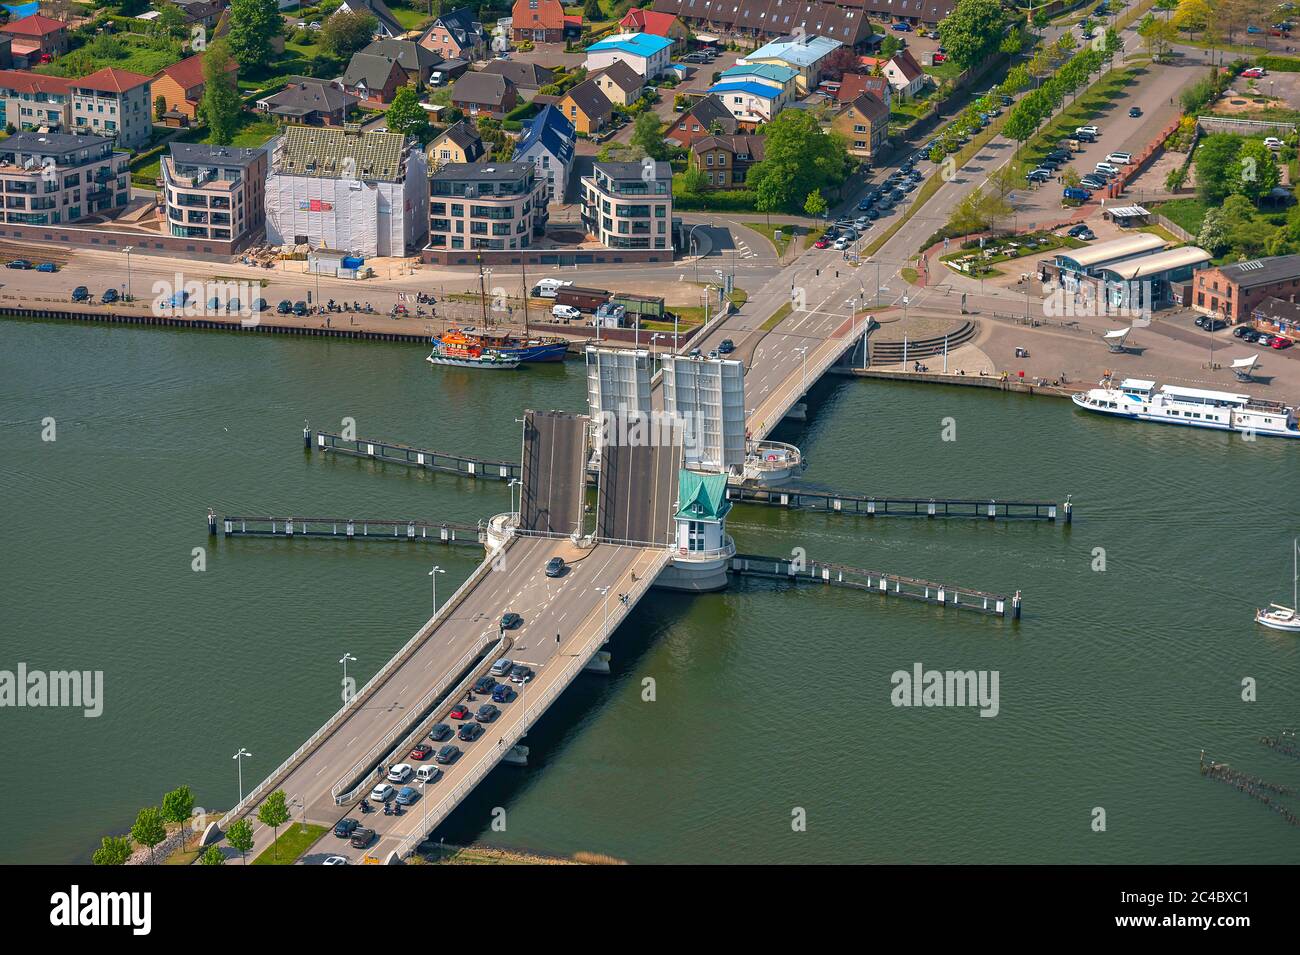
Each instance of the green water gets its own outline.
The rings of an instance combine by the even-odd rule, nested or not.
[[[742,551],[777,554],[802,546],[811,556],[996,591],[1024,590],[1026,615],[1020,625],[855,593],[746,583],[722,595],[659,597],[642,605],[614,639],[612,677],[582,677],[530,735],[531,766],[498,769],[442,828],[445,836],[559,853],[590,850],[637,861],[1296,862],[1300,832],[1251,799],[1196,773],[1200,749],[1273,782],[1300,788],[1300,763],[1259,746],[1256,737],[1298,724],[1300,653],[1296,639],[1255,628],[1251,608],[1289,595],[1289,540],[1300,531],[1296,445],[1084,417],[1064,403],[981,391],[831,379],[814,391],[810,423],[777,434],[806,449],[806,482],[878,493],[1076,498],[1075,526],[838,518],[737,508],[728,525]],[[343,652],[360,658],[349,672],[366,680],[428,615],[430,564],[444,566],[447,594],[477,562],[477,552],[395,544],[208,540],[205,511],[472,520],[507,508],[508,488],[302,452],[302,425],[333,429],[350,416],[361,434],[502,458],[517,455],[519,410],[582,407],[580,364],[495,375],[427,368],[418,347],[2,321],[0,325],[0,669],[103,669],[106,711],[96,720],[68,710],[0,709],[1,810],[15,820],[0,845],[0,862],[77,860],[175,783],[190,783],[203,805],[221,811],[236,800],[235,750],[249,749],[246,783],[276,766],[334,710]],[[928,668],[999,670],[1000,715],[984,720],[973,709],[893,708],[889,675],[920,661]],[[1240,681],[1258,681],[1258,702],[1241,702]],[[1092,808],[1105,807],[1107,832],[1090,831]],[[191,570],[193,547],[207,547],[207,571]],[[496,806],[506,808],[506,832],[488,827]],[[55,418],[57,441],[41,441],[43,418]],[[956,419],[957,441],[940,440],[945,417]],[[796,806],[807,812],[807,832],[790,828]],[[1106,572],[1090,569],[1096,547],[1105,548]],[[656,701],[641,701],[645,678],[655,679]]]

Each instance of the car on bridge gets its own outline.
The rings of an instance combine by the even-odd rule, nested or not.
[[[453,728],[446,723],[438,722],[432,727],[429,734],[429,739],[435,742],[441,742],[450,738],[454,733]]]
[[[485,703],[477,709],[474,719],[480,723],[489,723],[493,721],[500,715],[501,711],[498,707],[491,703]]]
[[[409,786],[404,786],[397,794],[395,801],[399,805],[410,805],[419,799],[420,795],[419,791],[413,787]]]
[[[473,686],[473,692],[480,694],[489,694],[495,686],[496,682],[495,678],[489,675],[485,675],[477,679]]]
[[[514,663],[507,658],[499,658],[490,669],[490,673],[496,676],[503,676],[508,674]]]
[[[545,575],[549,578],[557,578],[563,575],[566,569],[565,561],[560,556],[556,556],[549,559],[545,567]]]
[[[516,629],[523,624],[523,619],[518,613],[508,612],[502,615],[500,622],[500,626],[502,630],[511,630]]]
[[[469,742],[473,742],[482,735],[484,731],[482,725],[476,722],[468,722],[461,725],[457,733],[457,738],[462,741]]]
[[[431,745],[422,742],[413,747],[408,756],[408,758],[419,761],[427,759],[432,755],[433,749]]]
[[[516,694],[512,687],[507,684],[498,684],[493,690],[491,696],[494,703],[507,703],[514,699]]]
[[[326,858],[322,864],[327,866],[346,865],[348,864],[348,860],[345,856],[333,855]]]
[[[411,765],[404,763],[399,763],[389,769],[386,779],[390,782],[402,783],[406,781],[411,775],[413,771]]]
[[[435,758],[436,762],[443,764],[450,764],[455,762],[461,754],[461,750],[458,746],[449,743],[442,747]]]
[[[386,802],[393,797],[395,792],[392,786],[387,783],[378,783],[371,791],[368,798],[373,801],[382,803]]]
[[[723,340],[719,345],[717,350],[721,354],[729,354],[735,350],[734,342],[729,338]]]
[[[525,684],[531,680],[535,673],[528,667],[522,664],[516,664],[512,669],[510,673],[510,679],[512,683],[521,684]]]
[[[350,845],[355,848],[363,849],[369,846],[376,836],[375,830],[368,828],[360,827],[353,832],[350,839]]]
[[[345,818],[337,823],[333,831],[335,836],[339,838],[348,838],[360,825],[358,820],[350,818]]]
[[[466,703],[460,703],[453,707],[449,714],[449,718],[454,719],[465,719],[469,718],[470,710]]]

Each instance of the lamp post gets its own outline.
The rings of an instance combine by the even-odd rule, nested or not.
[[[802,373],[802,387],[806,390],[806,360],[807,346],[798,348],[794,350],[801,355]]]
[[[522,486],[522,482],[518,479],[512,478],[509,483],[511,498],[511,514],[517,513],[518,509],[516,508],[514,494],[514,488],[517,486]]]
[[[431,570],[428,575],[431,578],[432,586],[433,609],[435,616],[438,608],[436,596],[436,585],[437,575],[446,573],[443,569],[436,565]]]
[[[243,758],[247,758],[253,755],[241,747],[239,751],[233,757],[237,762],[238,769],[239,791],[239,801],[237,805],[242,804],[243,799],[242,780],[242,762]]]
[[[651,336],[651,343],[652,359],[656,353],[656,343],[659,338],[664,337],[662,333],[655,332]]]
[[[131,272],[130,255],[134,247],[128,246],[123,249],[126,256],[127,276],[127,298],[128,302],[132,300],[131,283]]]
[[[348,662],[357,662],[357,658],[350,654],[350,652],[346,652],[338,662],[343,666],[343,680],[346,685],[347,679],[347,666]]]
[[[609,634],[608,625],[608,603],[607,598],[610,588],[609,586],[595,588],[596,592],[601,593],[604,610],[604,623],[603,627],[604,639],[607,643]]]

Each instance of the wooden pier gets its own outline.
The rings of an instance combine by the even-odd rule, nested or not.
[[[851,567],[842,564],[809,560],[798,566],[792,558],[737,554],[731,560],[731,572],[742,576],[788,581],[799,584],[817,584],[855,589],[957,609],[1019,620],[1023,600],[1019,591],[1010,597],[957,586]]]
[[[476,546],[483,546],[485,525],[456,522],[429,522],[413,520],[381,520],[342,518],[259,517],[225,516],[219,520],[214,512],[208,511],[208,531],[210,536],[217,536],[219,527],[225,537],[322,538],[345,540],[383,541]]]
[[[408,445],[363,438],[349,438],[337,433],[316,431],[314,445],[319,451],[336,453],[471,478],[504,481],[521,478],[521,468],[518,463],[491,461],[476,457],[413,447]],[[309,450],[314,446],[311,429],[303,429],[304,448]]]
[[[779,487],[728,484],[726,497],[733,502],[873,517],[905,516],[910,517],[983,519],[988,520],[1034,520],[1071,523],[1073,506],[1069,497],[1062,503],[1039,501],[980,499],[887,497],[851,492],[821,491],[794,486]]]

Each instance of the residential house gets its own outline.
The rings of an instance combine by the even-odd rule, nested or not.
[[[582,178],[581,217],[586,228],[606,248],[618,250],[645,250],[658,253],[644,257],[644,261],[672,261],[672,172],[669,162],[655,161],[651,178],[645,175],[649,166],[638,162],[595,162],[591,176]]]
[[[564,41],[565,15],[562,3],[558,0],[515,0],[512,9],[511,27],[512,37],[515,41],[527,41],[557,43]]]
[[[72,223],[93,215],[111,215],[127,205],[129,194],[128,152],[114,150],[111,137],[96,135],[73,135],[62,133],[19,132],[0,142],[0,187],[6,196],[0,222],[17,225],[47,225]]]
[[[617,61],[623,61],[640,75],[648,80],[652,80],[669,71],[672,45],[672,41],[665,38],[642,33],[618,34],[589,46],[586,50],[586,68],[590,74],[605,68]]]
[[[714,33],[763,39],[799,32],[814,33],[833,38],[849,46],[860,47],[873,33],[868,13],[878,21],[905,20],[914,24],[936,25],[954,11],[956,0],[804,0],[798,3],[784,0],[654,0],[655,11],[676,15],[690,27]]]
[[[866,159],[874,158],[885,144],[888,132],[890,109],[881,99],[872,93],[864,90],[851,102],[846,104],[836,113],[831,123],[832,131],[843,137],[847,142],[850,155]]]
[[[224,0],[176,0],[176,4],[183,13],[186,27],[192,32],[193,28],[198,27],[208,31],[215,31],[222,14],[230,5]],[[208,36],[213,35],[209,32]]]
[[[746,55],[737,61],[738,65],[747,65],[767,63],[789,67],[797,71],[796,81],[799,91],[803,93],[816,89],[825,63],[832,53],[844,45],[841,41],[828,36],[806,33],[777,39]]]
[[[759,83],[772,86],[782,94],[778,106],[778,110],[798,98],[797,71],[790,67],[774,64],[754,64],[738,65],[722,72],[719,83]]]
[[[484,115],[499,119],[518,104],[518,94],[513,84],[501,74],[471,71],[462,75],[456,82],[451,91],[451,104],[470,116]]]
[[[882,72],[899,98],[905,100],[914,98],[923,90],[928,80],[927,76],[915,59],[910,50],[904,49],[894,55],[882,68]]]
[[[382,0],[344,0],[332,16],[342,11],[349,11],[357,13],[368,13],[376,18],[377,23],[376,36],[383,38],[400,38],[407,32]]]
[[[236,242],[256,237],[263,231],[265,220],[264,188],[267,175],[267,151],[260,149],[172,142],[169,154],[160,163],[163,183],[162,197],[165,217],[171,234],[178,237]]]
[[[547,105],[530,120],[526,121],[524,134],[516,146],[512,162],[531,162],[535,167],[537,177],[546,183],[546,196],[548,200],[563,200],[573,162],[576,131],[572,125],[555,106]]]
[[[573,87],[560,98],[558,106],[562,114],[574,127],[578,133],[589,135],[598,132],[608,124],[612,117],[612,105],[594,79],[588,79]]]
[[[151,140],[153,127],[150,94],[152,77],[114,68],[105,68],[89,75],[71,80],[72,102],[72,130],[110,136],[121,146],[134,149],[146,144]]]
[[[434,169],[447,164],[468,164],[478,162],[485,154],[485,147],[480,134],[474,125],[466,121],[461,121],[449,127],[432,141],[426,149],[429,169]]]
[[[728,136],[707,136],[693,143],[690,149],[690,164],[705,173],[709,187],[715,189],[730,189],[743,188],[750,167],[763,159],[765,137],[753,135],[732,135]]]
[[[287,86],[282,91],[258,101],[258,108],[285,122],[308,126],[342,126],[358,102],[358,98],[323,80],[300,77],[291,77]]]
[[[20,131],[67,132],[71,124],[71,80],[64,78],[23,71],[6,70],[0,72],[0,129],[9,125]]]
[[[1267,297],[1252,309],[1251,316],[1254,326],[1260,330],[1287,337],[1294,341],[1300,341],[1300,306],[1294,302],[1282,300],[1275,297]]]
[[[739,122],[717,95],[709,95],[699,100],[686,111],[678,116],[666,133],[666,137],[680,147],[687,148],[700,139],[713,135],[735,135],[739,128]]]
[[[534,94],[543,86],[551,84],[555,81],[555,73],[537,64],[509,59],[493,59],[482,67],[481,72],[496,73],[510,81],[521,94]]]
[[[520,250],[531,246],[534,238],[544,235],[548,215],[546,181],[537,176],[533,164],[525,161],[489,164],[449,164],[429,173],[428,238],[425,260],[447,263],[456,259],[455,252]]]
[[[709,88],[708,93],[719,98],[743,128],[753,131],[759,125],[771,121],[782,106],[786,96],[780,90],[767,84],[754,82],[736,83],[722,82]]]
[[[161,98],[164,103],[164,112],[184,117],[186,123],[197,120],[198,107],[202,98],[205,86],[202,54],[196,54],[163,69],[153,77],[150,90],[151,103],[155,103]],[[236,82],[238,66],[232,62],[230,66],[229,75],[232,83]]]
[[[1289,301],[1300,294],[1300,255],[1292,254],[1233,263],[1199,270],[1193,278],[1194,291],[1192,305],[1196,311],[1224,318],[1235,324],[1248,321],[1259,304],[1269,297]]]
[[[66,23],[36,13],[0,26],[0,35],[8,36],[11,41],[10,51],[15,65],[24,68],[35,66],[67,52],[69,43]]]
[[[685,48],[686,43],[690,36],[690,31],[677,16],[671,13],[658,12],[654,10],[632,7],[620,21],[620,27],[629,32],[642,33],[662,37],[672,41],[674,51],[679,51]]]
[[[354,54],[340,82],[345,92],[355,95],[363,106],[378,109],[386,107],[392,100],[398,89],[406,85],[407,75],[396,59],[383,54],[370,54],[359,52]]]
[[[640,99],[644,92],[645,79],[623,61],[616,61],[590,77],[601,91],[611,103],[626,107]]]
[[[839,81],[839,85],[835,92],[835,98],[840,105],[851,103],[863,92],[870,92],[885,103],[886,107],[892,107],[893,93],[892,86],[884,75],[876,76],[858,73],[844,73]]]
[[[397,39],[382,39],[374,41],[360,51],[365,54],[385,56],[395,60],[406,76],[405,82],[423,90],[430,82],[432,73],[444,62],[440,54],[422,46],[413,40]]]
[[[442,14],[426,28],[419,40],[420,45],[439,53],[446,59],[459,59],[470,62],[484,57],[488,43],[483,24],[475,19],[474,7],[462,7]]]

